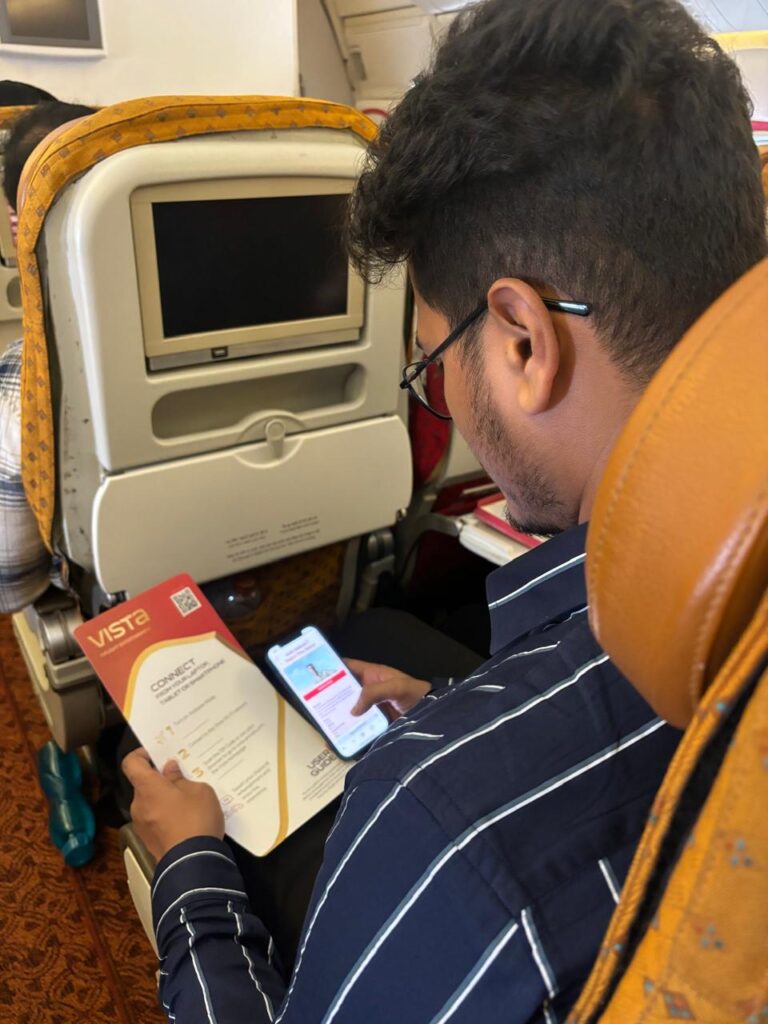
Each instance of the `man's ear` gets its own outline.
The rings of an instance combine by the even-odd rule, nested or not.
[[[528,284],[517,278],[498,279],[490,288],[487,296],[489,315],[495,326],[501,345],[501,351],[507,368],[514,376],[519,408],[530,416],[544,412],[553,405],[555,380],[561,368],[562,356],[560,342],[549,312],[536,291]]]

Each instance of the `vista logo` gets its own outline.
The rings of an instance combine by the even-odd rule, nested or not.
[[[108,625],[101,628],[96,636],[87,637],[99,650],[103,649],[105,645],[113,643],[136,631],[140,627],[150,623],[150,616],[146,610],[138,609]]]

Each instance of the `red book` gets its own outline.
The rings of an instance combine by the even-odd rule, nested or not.
[[[534,548],[541,544],[546,538],[536,535],[524,533],[513,528],[506,519],[506,499],[498,493],[481,500],[476,507],[474,515],[480,520],[506,536],[529,548]]]

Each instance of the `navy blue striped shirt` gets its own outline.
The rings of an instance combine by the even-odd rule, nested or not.
[[[153,912],[161,959],[161,998],[170,1020],[185,1024],[242,1024],[275,1020],[290,1024],[403,1024],[563,1022],[588,974],[620,890],[652,800],[680,735],[660,720],[597,646],[587,623],[583,526],[561,535],[490,575],[488,587],[493,631],[492,658],[471,676],[433,692],[390,729],[349,773],[343,802],[326,846],[291,978],[283,979],[275,965],[270,936],[248,907],[242,880],[225,843],[202,837],[178,845],[160,862],[154,883]]]

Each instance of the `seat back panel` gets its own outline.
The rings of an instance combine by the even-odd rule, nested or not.
[[[400,418],[391,416],[288,438],[278,446],[265,442],[106,477],[95,496],[92,525],[94,566],[99,583],[108,592],[126,591],[135,594],[179,571],[181,567],[201,582],[280,559],[392,524],[411,496],[410,440]]]

